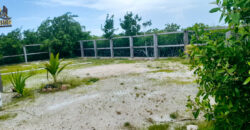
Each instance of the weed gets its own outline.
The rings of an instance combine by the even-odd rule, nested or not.
[[[0,120],[2,121],[14,118],[17,116],[17,113],[6,113],[8,114],[0,115]]]
[[[174,70],[166,69],[160,69],[162,70],[151,71],[148,73],[157,73],[162,72],[169,73],[174,72]]]
[[[124,83],[120,83],[120,85],[124,85]]]
[[[172,113],[171,112],[170,116],[172,119],[176,119],[180,116],[179,115],[177,111]]]
[[[124,125],[124,127],[130,127],[132,125],[128,122],[125,122]]]
[[[155,124],[148,127],[148,130],[168,130],[170,126],[167,122],[166,124]]]
[[[136,94],[137,99],[140,95],[139,93],[136,93]]]

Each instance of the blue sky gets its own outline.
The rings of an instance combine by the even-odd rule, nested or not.
[[[224,25],[223,22],[219,23],[219,18],[220,14],[218,13],[213,14],[209,13],[210,9],[217,5],[208,4],[215,0],[0,0],[0,8],[4,5],[8,8],[9,17],[12,17],[12,22],[13,26],[9,28],[0,28],[0,33],[7,33],[16,28],[21,28],[22,30],[31,29],[36,29],[40,24],[44,20],[49,17],[51,18],[62,15],[67,12],[71,12],[79,16],[76,20],[86,27],[86,31],[91,31],[91,34],[96,35],[102,35],[101,26],[104,22],[107,13],[115,15],[115,25],[118,29],[117,33],[122,32],[122,29],[119,28],[119,19],[122,18],[127,11],[131,11],[138,14],[142,17],[142,21],[152,20],[153,25],[149,28],[164,28],[166,23],[175,23],[180,24],[182,28],[190,26],[197,22],[201,22],[210,25]]]

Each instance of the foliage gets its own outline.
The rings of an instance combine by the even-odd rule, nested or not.
[[[61,16],[50,19],[49,18],[43,22],[42,23],[38,28],[37,32],[41,42],[43,43],[45,47],[51,47],[53,53],[59,53],[63,56],[66,57],[70,57],[75,56],[73,52],[76,45],[78,48],[78,40],[83,39],[87,39],[89,36],[89,32],[84,32],[83,29],[84,27],[80,25],[80,23],[74,20],[76,19],[73,19],[79,16],[75,15],[72,15],[72,14],[68,12],[69,13],[64,14]]]
[[[2,121],[14,118],[17,116],[17,113],[5,113],[7,114],[0,115],[0,120]]]
[[[27,74],[25,74],[21,72],[17,71],[16,73],[12,73],[10,77],[9,78],[10,81],[13,86],[15,91],[16,91],[22,96],[24,95],[24,91],[25,85],[26,80],[32,76],[32,75],[31,73]]]
[[[9,55],[14,55],[21,54],[22,52],[22,36],[21,29],[16,29],[10,32],[6,35],[2,34],[0,36],[0,55],[4,56]],[[9,63],[18,62],[22,61],[22,57],[16,57],[15,58],[3,59],[5,60],[0,62],[2,63]]]
[[[120,18],[120,23],[121,21],[120,25],[123,30],[125,30],[125,35],[130,36],[132,36],[138,34],[141,28],[141,25],[138,23],[140,22],[142,18],[137,14],[134,16],[135,15],[131,12],[127,12],[127,13],[124,17],[124,18],[123,22]]]
[[[114,15],[111,15],[109,18],[109,14],[107,14],[104,27],[102,28],[101,28],[104,33],[104,35],[103,36],[108,39],[111,39],[114,35],[114,33],[116,29],[114,29]]]
[[[59,60],[59,54],[58,52],[56,56],[55,57],[53,53],[51,53],[49,62],[45,63],[44,65],[44,69],[47,70],[47,76],[48,78],[48,73],[50,73],[50,74],[53,78],[55,84],[57,82],[57,78],[60,73],[61,71],[62,73],[63,68],[64,70],[66,66],[70,64],[70,63],[65,64],[61,66],[60,66],[62,61]]]
[[[175,32],[179,30],[180,29],[180,25],[173,23],[169,24],[165,24],[165,26],[166,26],[164,30],[167,32]]]
[[[217,0],[216,3],[219,6],[209,11],[212,12],[222,11],[221,18],[225,18],[225,22],[229,24],[229,29],[232,35],[226,40],[214,37],[214,38],[202,28],[198,27],[195,27],[195,36],[192,37],[192,42],[198,41],[201,43],[206,43],[206,46],[198,46],[192,45],[190,48],[190,56],[192,67],[195,71],[195,73],[198,77],[197,81],[200,85],[198,94],[193,101],[189,96],[187,107],[193,110],[193,114],[196,119],[202,110],[204,113],[204,117],[208,120],[215,120],[215,129],[249,129],[250,115],[250,89],[248,81],[250,67],[248,64],[250,60],[250,44],[249,40],[250,36],[249,19],[249,10],[250,4],[249,0],[241,0],[237,1],[231,0]],[[216,103],[211,103],[213,98]]]
[[[148,130],[168,130],[170,126],[167,122],[166,124],[155,124],[148,127]]]

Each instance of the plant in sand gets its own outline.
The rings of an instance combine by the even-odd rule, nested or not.
[[[53,78],[54,83],[58,82],[57,81],[57,78],[60,73],[60,71],[61,73],[63,69],[64,70],[66,66],[70,64],[70,63],[65,64],[61,65],[62,61],[63,60],[59,60],[59,52],[55,57],[53,53],[51,53],[49,62],[45,63],[44,65],[44,69],[48,70],[47,71],[47,79],[48,77],[48,73],[50,73],[50,74]]]
[[[15,91],[18,92],[22,97],[24,93],[25,84],[26,80],[32,76],[32,73],[26,74],[25,74],[21,72],[17,71],[16,73],[12,73],[10,77],[9,78],[10,81],[13,86]]]

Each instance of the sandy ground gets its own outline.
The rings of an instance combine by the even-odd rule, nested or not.
[[[94,77],[98,77],[102,79],[94,84],[88,86],[84,85],[70,90],[47,94],[37,94],[35,100],[28,100],[20,102],[14,107],[12,107],[7,110],[1,111],[1,114],[8,113],[15,113],[19,114],[15,118],[3,121],[0,121],[0,130],[13,130],[67,130],[111,130],[126,129],[123,123],[128,122],[134,127],[140,129],[146,128],[148,126],[154,121],[158,123],[161,122],[177,121],[183,119],[187,119],[191,117],[186,111],[185,105],[188,95],[195,95],[197,92],[197,86],[191,82],[194,78],[191,71],[188,71],[188,67],[177,62],[171,63],[173,62],[165,63],[149,61],[144,63],[126,64],[117,64],[98,66],[81,69],[71,70],[64,72],[64,76],[68,76],[72,75],[81,78],[90,76]],[[28,83],[28,87],[37,84],[47,79],[43,76],[38,75],[37,77],[29,80]],[[151,73],[150,71],[157,70],[153,67],[159,67],[159,65],[176,71],[167,73],[165,72]],[[176,120],[170,118],[170,114],[177,111],[180,116]],[[174,80],[189,82],[191,83],[175,83]],[[150,64],[151,68],[148,67]]]

